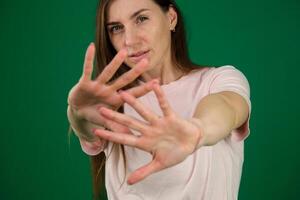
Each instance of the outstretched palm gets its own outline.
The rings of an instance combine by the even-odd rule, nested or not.
[[[124,114],[119,113],[106,108],[99,109],[105,120],[110,120],[137,131],[142,135],[136,136],[133,134],[123,134],[125,132],[100,130],[95,130],[94,133],[103,139],[113,142],[131,146],[141,149],[150,153],[153,155],[153,160],[146,165],[139,168],[130,175],[128,179],[128,183],[133,184],[144,179],[151,174],[166,168],[176,165],[186,159],[186,157],[195,151],[202,137],[201,124],[193,118],[188,120],[182,118],[175,113],[171,108],[159,85],[154,83],[153,88],[164,116],[159,116],[141,103],[133,96],[125,92],[121,94],[122,99],[135,109],[145,121],[145,122],[139,120]]]
[[[95,53],[95,47],[93,43],[87,48],[83,69],[83,73],[78,83],[70,90],[68,98],[68,102],[70,106],[76,115],[77,118],[80,119],[85,120],[94,124],[101,125],[103,124],[103,117],[97,112],[97,108],[102,107],[107,107],[115,109],[122,105],[123,101],[118,92],[118,90],[122,88],[134,80],[143,73],[146,69],[148,65],[147,60],[143,60],[137,64],[134,68],[124,74],[112,83],[110,81],[113,76],[118,69],[124,61],[127,56],[126,50],[119,51],[112,61],[108,64],[99,76],[94,80],[91,79],[93,68],[93,64]],[[136,97],[142,96],[151,90],[151,84],[156,81],[154,80],[144,84],[130,89],[127,91]]]

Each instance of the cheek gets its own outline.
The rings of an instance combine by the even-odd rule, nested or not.
[[[157,55],[156,56],[166,55],[167,52],[165,52],[169,49],[170,41],[170,32],[165,28],[167,27],[160,26],[153,30],[152,32],[153,38],[152,36],[151,40],[153,47],[154,50]]]
[[[158,23],[150,30],[148,31],[151,33],[152,37],[152,41],[157,45],[162,47],[163,46],[169,41],[170,33],[168,29],[168,25],[162,21],[159,23]]]
[[[120,36],[112,36],[114,37],[110,37],[110,41],[113,46],[117,52],[121,49],[122,49],[122,43],[123,45],[122,40]]]

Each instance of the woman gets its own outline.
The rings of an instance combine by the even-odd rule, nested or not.
[[[89,46],[87,50],[82,77],[69,93],[68,117],[74,131],[79,138],[83,151],[92,156],[94,178],[102,160],[106,159],[105,168],[105,183],[109,200],[158,199],[192,199],[237,199],[243,161],[243,141],[249,133],[249,122],[251,107],[249,85],[245,76],[232,66],[212,67],[195,66],[188,57],[182,17],[174,1],[160,0],[102,0],[98,9],[96,43]],[[92,80],[94,54],[96,54],[97,77]],[[97,197],[98,183],[95,178],[94,191]],[[101,157],[101,151],[107,158]]]

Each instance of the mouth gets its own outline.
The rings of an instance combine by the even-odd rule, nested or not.
[[[144,58],[148,58],[149,52],[151,50],[146,50],[148,51],[140,51],[129,55],[129,59],[134,63],[138,63],[140,61]]]

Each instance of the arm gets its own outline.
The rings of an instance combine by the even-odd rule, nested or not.
[[[245,99],[240,95],[234,92],[228,91],[225,91],[213,94],[212,94],[205,97],[201,100],[196,109],[193,120],[199,128],[198,134],[201,134],[201,139],[196,147],[198,148],[202,146],[213,145],[229,135],[231,131],[238,128],[245,123],[249,114],[249,108]]]
[[[80,139],[85,140],[89,142],[93,142],[97,140],[98,138],[93,134],[92,133],[92,129],[96,128],[103,129],[104,129],[103,124],[99,124],[97,125],[90,122],[84,119],[79,117],[76,113],[77,112],[73,110],[70,105],[69,105],[67,109],[67,114],[70,125],[76,136]]]
[[[133,184],[143,179],[151,174],[179,163],[184,160],[198,148],[204,145],[212,145],[216,143],[220,140],[229,135],[232,130],[239,127],[246,119],[248,110],[246,100],[241,96],[234,92],[227,92],[214,93],[203,98],[200,102],[193,118],[187,120],[182,118],[173,111],[158,84],[154,84],[153,88],[163,114],[162,117],[158,115],[144,105],[131,95],[125,92],[121,93],[123,100],[135,109],[143,118],[146,122],[141,121],[126,115],[104,108],[100,108],[100,113],[106,118],[140,132],[141,136],[136,136],[132,134],[125,134],[121,132],[116,132],[101,130],[95,130],[95,134],[104,139],[114,142],[135,147],[153,154],[153,158],[151,162],[141,167],[132,173],[128,179],[128,184]]]
[[[87,155],[96,155],[100,153],[104,149],[107,144],[107,141],[101,139],[92,134],[91,130],[94,128],[104,129],[104,127],[103,126],[94,124],[81,118],[77,116],[75,111],[70,107],[72,106],[68,106],[67,113],[68,119],[73,130],[75,134],[78,138],[82,149]]]

